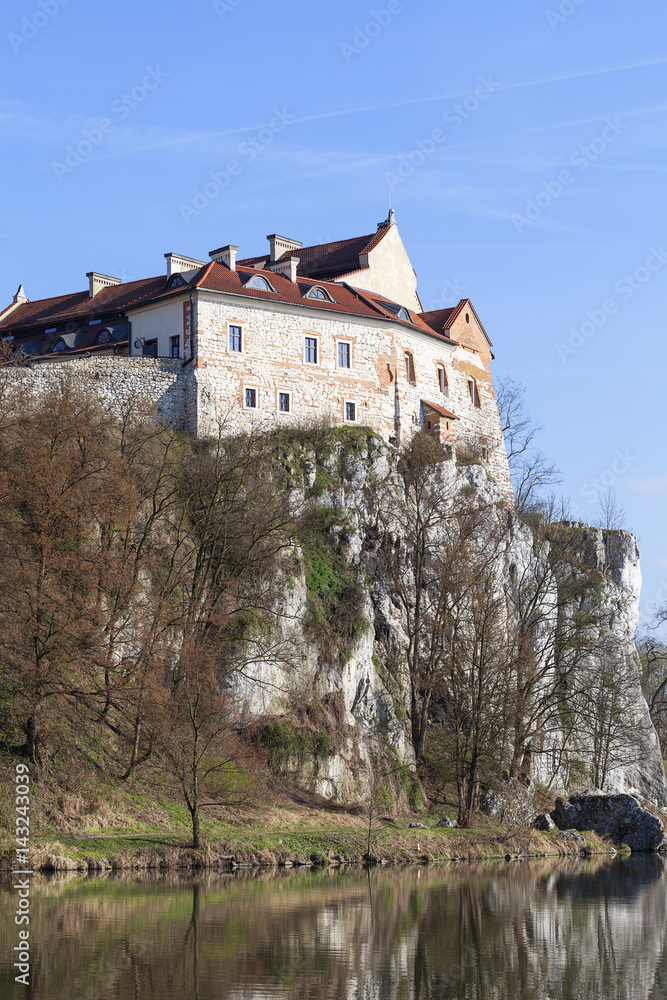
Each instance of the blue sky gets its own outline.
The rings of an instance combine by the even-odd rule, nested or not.
[[[597,516],[596,491],[612,485],[628,514],[628,525],[640,537],[645,603],[667,599],[667,549],[663,521],[667,483],[664,405],[667,242],[664,207],[667,133],[667,13],[658,0],[565,0],[447,5],[419,0],[340,1],[334,5],[260,0],[198,0],[141,4],[120,0],[15,0],[0,11],[2,174],[0,249],[6,303],[22,281],[31,299],[84,288],[86,270],[115,274],[126,280],[161,273],[167,250],[205,259],[209,250],[231,241],[247,256],[265,251],[267,232],[278,232],[307,244],[369,232],[387,215],[390,191],[402,236],[414,263],[425,309],[470,296],[496,347],[496,377],[509,374],[527,387],[527,406],[544,427],[541,446],[563,470],[563,490],[585,520]]]

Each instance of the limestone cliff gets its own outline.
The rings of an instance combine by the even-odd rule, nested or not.
[[[527,752],[522,752],[521,767],[556,792],[593,787],[596,774],[606,791],[629,792],[659,806],[667,806],[667,784],[656,735],[641,691],[635,639],[641,578],[635,537],[624,531],[603,531],[578,523],[561,523],[552,537],[543,524],[536,534],[502,503],[502,494],[481,465],[457,467],[447,461],[437,473],[490,509],[503,528],[495,562],[497,588],[506,596],[508,636],[530,605],[529,633],[534,662],[546,696]],[[238,695],[250,715],[258,720],[294,718],[299,706],[316,704],[319,708],[301,723],[328,731],[326,751],[300,761],[292,750],[288,773],[321,794],[342,802],[357,799],[367,792],[371,760],[382,747],[403,770],[414,765],[410,728],[410,698],[405,615],[376,559],[377,513],[368,502],[367,485],[392,479],[399,494],[402,487],[392,451],[376,434],[355,431],[351,437],[339,432],[325,442],[291,442],[284,455],[295,471],[295,496],[331,513],[326,526],[327,543],[362,587],[363,624],[345,648],[324,648],[310,626],[312,581],[302,552],[296,552],[293,566],[285,579],[280,642],[292,651],[291,657],[258,659],[239,684]],[[599,609],[594,637],[588,622],[586,640],[576,644],[576,672],[562,650],[575,648],[562,641],[593,592]],[[565,535],[569,541],[567,560],[556,549]]]

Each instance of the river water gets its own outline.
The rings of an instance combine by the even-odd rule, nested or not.
[[[525,863],[394,870],[226,875],[101,878],[33,878],[30,899],[30,986],[16,984],[11,954],[20,930],[14,923],[17,895],[6,880],[0,887],[0,998],[42,1000],[309,1000],[527,1000],[553,998],[560,1000],[667,1000],[667,882],[661,858],[649,855],[615,860]]]

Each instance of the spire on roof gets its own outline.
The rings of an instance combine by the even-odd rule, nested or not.
[[[20,285],[12,301],[17,304],[23,304],[28,302],[29,300],[25,293],[23,284]]]

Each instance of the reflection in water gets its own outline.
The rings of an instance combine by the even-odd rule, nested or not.
[[[663,957],[667,895],[662,861],[654,855],[622,860],[424,869],[344,873],[277,874],[256,878],[213,875],[196,881],[179,877],[34,881],[31,906],[32,988],[13,983],[11,951],[17,940],[10,886],[3,884],[0,926],[0,997],[39,1000],[380,1000],[589,1000],[664,1000],[667,996],[667,960]]]

